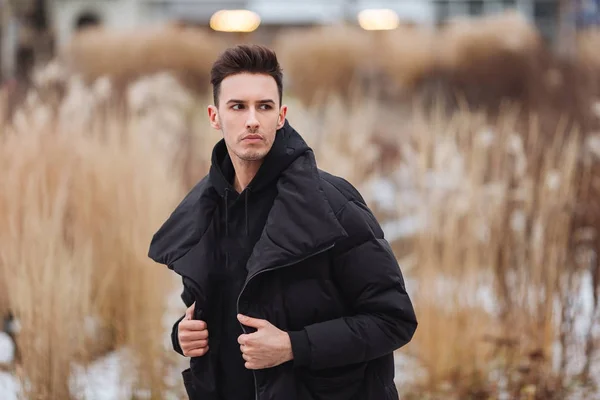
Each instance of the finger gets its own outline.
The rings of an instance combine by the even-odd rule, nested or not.
[[[203,348],[187,351],[183,354],[189,357],[197,357],[204,356],[209,350],[209,346]]]
[[[238,337],[238,342],[240,345],[244,345],[247,344],[249,335],[245,334],[243,334]]]
[[[180,340],[184,340],[189,342],[192,341],[201,340],[205,340],[209,338],[209,335],[208,330],[203,330],[199,331],[193,330],[180,330],[179,332],[179,336]]]
[[[207,347],[208,345],[208,340],[196,340],[198,341],[181,342],[181,348],[184,350],[188,351]]]
[[[179,330],[194,331],[202,331],[207,329],[207,325],[205,321],[197,320],[182,320],[179,325]]]
[[[251,370],[255,370],[260,369],[259,365],[252,362],[246,362],[245,364],[245,368]]]
[[[250,327],[257,328],[257,329],[265,327],[269,324],[268,321],[261,319],[254,318],[240,314],[238,314],[238,320],[244,325]]]
[[[193,315],[195,307],[195,301],[191,306],[186,309],[185,316],[185,320],[191,320],[193,319]]]
[[[242,354],[243,359],[246,361],[250,361],[251,357],[245,354]]]

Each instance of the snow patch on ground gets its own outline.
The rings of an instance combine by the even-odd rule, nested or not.
[[[74,366],[71,379],[71,391],[76,399],[112,400],[125,399],[129,399],[132,397],[133,377],[130,372],[133,368],[130,355],[127,350],[123,349],[108,354],[91,363],[87,368],[79,365]]]
[[[15,376],[7,372],[0,371],[0,399],[5,400],[19,400],[18,396],[20,393],[20,385]]]
[[[364,196],[371,207],[387,212],[396,213],[401,213],[401,216],[396,219],[385,221],[380,221],[383,230],[388,241],[393,242],[399,239],[407,238],[423,231],[426,227],[427,217],[419,207],[422,200],[419,193],[412,187],[405,187],[398,184],[393,180],[389,178],[380,177],[371,179],[365,186]]]
[[[366,183],[367,190],[365,194],[370,195],[370,200],[376,207],[386,211],[396,211],[398,202],[396,197],[398,192],[394,184],[390,179],[382,178],[374,178]]]
[[[385,233],[385,237],[389,242],[393,242],[397,240],[410,237],[423,230],[425,224],[425,220],[422,216],[416,215],[399,218],[396,220],[388,221],[381,224],[382,229]]]
[[[427,374],[426,371],[415,358],[405,354],[404,350],[400,350],[394,353],[395,371],[395,377],[394,382],[401,392],[403,387],[407,387],[426,378]]]
[[[17,400],[20,392],[20,384],[14,375],[8,372],[0,371],[0,399],[5,400]],[[14,361],[15,347],[13,340],[6,332],[0,332],[0,366],[8,366]]]
[[[7,365],[12,363],[14,359],[15,347],[14,343],[11,337],[6,333],[0,331],[0,365]]]

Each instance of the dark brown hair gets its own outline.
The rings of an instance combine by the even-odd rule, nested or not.
[[[214,63],[211,70],[211,83],[213,86],[213,98],[216,106],[218,106],[221,82],[229,76],[243,73],[264,74],[269,75],[274,78],[278,88],[280,106],[282,104],[283,84],[283,74],[276,55],[274,51],[264,46],[258,45],[238,45],[224,51]]]

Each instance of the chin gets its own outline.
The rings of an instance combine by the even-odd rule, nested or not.
[[[269,147],[262,145],[252,148],[251,146],[239,148],[236,154],[240,159],[247,161],[255,161],[263,159],[269,152]]]
[[[263,159],[267,155],[267,151],[256,152],[258,151],[254,151],[250,152],[242,152],[241,154],[237,154],[239,158],[245,161],[258,161]]]
[[[247,155],[241,158],[245,161],[258,161],[264,159],[266,155],[267,154],[253,154]]]

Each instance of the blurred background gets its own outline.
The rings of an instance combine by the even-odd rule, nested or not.
[[[188,361],[173,352],[168,338],[172,323],[184,312],[178,277],[146,257],[152,235],[187,192],[208,170],[211,150],[221,134],[209,128],[205,107],[212,102],[208,75],[214,58],[229,45],[246,42],[267,44],[276,50],[284,70],[284,102],[290,106],[289,120],[315,150],[320,168],[343,176],[359,188],[380,221],[399,259],[420,323],[414,340],[396,354],[396,379],[402,399],[600,399],[600,1],[594,0],[71,0],[0,0],[0,352],[0,399],[184,399],[180,372]]]

